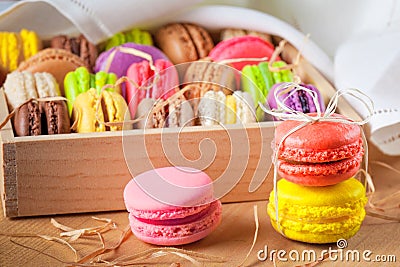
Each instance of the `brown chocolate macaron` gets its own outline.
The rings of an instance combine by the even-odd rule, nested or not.
[[[206,57],[214,46],[213,40],[208,32],[201,26],[189,23],[171,23],[160,28],[155,35],[155,40],[159,48],[168,56],[172,63],[176,64],[193,61]]]
[[[190,103],[183,98],[172,97],[167,100],[167,105],[161,104],[155,100],[151,98],[146,98],[142,100],[138,106],[136,115],[136,119],[144,118],[137,123],[136,127],[141,129],[146,128],[162,128],[166,127],[170,128],[190,126],[193,126],[195,121],[194,118],[194,113]]]
[[[78,56],[89,66],[92,71],[94,66],[98,55],[98,51],[96,46],[85,38],[84,35],[80,35],[77,37],[69,37],[65,35],[60,35],[52,38],[51,43],[51,47],[53,48],[66,50]]]
[[[47,72],[52,74],[55,78],[60,87],[61,95],[65,97],[64,90],[64,79],[67,73],[73,71],[77,68],[81,66],[88,67],[86,63],[82,59],[76,55],[63,49],[49,48],[42,50],[38,53],[20,64],[17,70],[20,71],[28,71],[33,73],[40,72]]]
[[[48,134],[55,134],[70,133],[70,121],[67,108],[65,101],[47,101],[43,102],[29,101],[17,109],[13,119],[15,132],[17,136],[32,136]]]

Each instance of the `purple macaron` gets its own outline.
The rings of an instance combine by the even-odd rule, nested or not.
[[[282,102],[285,99],[284,104],[294,110],[305,113],[312,113],[317,112],[316,106],[314,102],[310,93],[301,89],[296,90],[288,92],[279,96],[279,98]],[[282,83],[278,83],[273,85],[273,86],[269,92],[267,98],[268,104],[271,109],[277,109],[277,102],[274,94],[277,89],[282,88]],[[304,87],[316,93],[321,112],[325,111],[325,107],[323,99],[318,89],[314,86],[310,84],[300,84],[300,86]]]
[[[162,59],[169,60],[167,56],[163,52],[157,48],[153,46],[144,45],[133,43],[126,43],[119,46],[110,49],[101,53],[97,59],[94,70],[97,72],[102,70],[106,70],[108,64],[110,64],[107,72],[111,72],[116,74],[118,78],[126,75],[127,70],[132,63],[137,63],[142,61],[146,59],[137,55],[131,54],[127,50],[126,52],[120,51],[115,52],[113,59],[111,56],[114,50],[124,48],[132,48],[150,55],[154,61],[158,59]],[[107,62],[111,60],[111,64]]]

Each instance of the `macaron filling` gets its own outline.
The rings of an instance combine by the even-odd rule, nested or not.
[[[57,107],[56,103],[54,101],[50,101],[52,102],[46,103],[48,120],[48,133],[51,134],[58,133],[58,127],[59,121],[58,123]]]
[[[209,205],[207,208],[198,213],[182,218],[162,220],[136,218],[131,212],[129,215],[132,229],[135,235],[157,238],[183,238],[205,231],[212,229],[218,225],[221,218],[221,205],[220,201],[215,201]]]
[[[159,218],[161,219],[152,219],[142,218],[132,215],[136,218],[135,219],[141,222],[154,225],[169,225],[169,226],[186,224],[194,222],[202,219],[205,215],[209,213],[212,208],[212,205],[216,205],[215,201],[213,204],[209,204],[205,209],[199,211],[199,212],[183,217],[177,217],[177,219],[174,215],[173,218],[167,219]]]
[[[29,135],[32,136],[41,135],[41,117],[38,104],[31,101],[27,103],[28,114],[29,126]]]

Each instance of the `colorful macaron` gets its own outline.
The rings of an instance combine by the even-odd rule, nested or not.
[[[88,41],[84,35],[80,35],[76,37],[71,37],[64,35],[59,35],[51,38],[51,47],[53,48],[66,50],[80,57],[86,64],[92,72],[96,60],[98,55],[98,51],[96,46],[92,43]]]
[[[171,23],[159,28],[155,35],[156,44],[169,58],[173,64],[176,64],[194,61],[208,56],[209,52],[213,49],[214,45],[213,41],[209,33],[204,28],[199,25],[188,23]]]
[[[19,65],[22,61],[26,60],[37,53],[42,49],[42,42],[34,31],[30,31],[26,29],[22,29],[19,33],[13,32],[0,32],[0,64],[9,71],[14,71]]]
[[[309,186],[323,186],[335,184],[354,176],[359,169],[361,164],[364,152],[361,130],[358,125],[340,122],[324,121],[317,121],[306,125],[290,134],[283,140],[284,137],[287,133],[304,122],[292,120],[286,120],[279,124],[275,130],[275,138],[274,145],[276,150],[281,143],[280,150],[276,152],[278,159],[277,166],[279,175],[284,178],[294,183]],[[348,120],[344,115],[333,114],[332,117]],[[315,116],[315,113],[311,113],[310,116]]]
[[[109,50],[113,47],[121,45],[127,43],[134,43],[146,45],[153,45],[153,40],[151,34],[147,31],[136,28],[134,28],[128,31],[122,32],[120,32],[115,34],[105,42],[105,50]]]
[[[290,84],[282,83],[278,83],[273,85],[267,96],[267,103],[271,109],[276,109],[278,108],[276,96],[277,94],[279,100],[287,107],[295,111],[306,113],[313,113],[318,111],[316,105],[318,104],[320,113],[325,111],[325,106],[323,98],[320,92],[314,85],[310,84],[300,84],[297,86],[293,86]]]
[[[69,72],[65,77],[64,82],[64,90],[65,96],[68,100],[68,110],[71,115],[73,105],[75,100],[78,95],[89,90],[91,88],[95,88],[98,94],[100,94],[103,87],[108,84],[113,85],[116,83],[117,79],[116,75],[113,73],[107,73],[103,71],[98,72],[94,74],[90,73],[86,67],[79,67],[73,71]],[[114,91],[121,94],[119,86],[107,89],[109,91]]]
[[[210,52],[208,56],[216,62],[219,62],[223,60],[237,59],[252,58],[263,58],[267,57],[267,61],[270,59],[274,51],[274,46],[270,42],[266,41],[259,37],[255,36],[246,35],[232,38],[219,42]],[[253,64],[257,64],[261,61],[244,60],[241,62],[230,63],[233,67],[240,71],[242,70],[244,66]],[[277,60],[280,60],[278,56]]]
[[[236,76],[239,72],[235,69],[231,67],[226,65],[213,62],[209,59],[201,59],[196,61],[192,62],[187,66],[183,79],[183,84],[188,84],[195,83],[200,90],[200,92],[190,92],[190,94],[194,96],[187,98],[190,99],[196,97],[200,97],[206,92],[212,90],[217,91],[222,90],[226,94],[230,94],[238,89],[236,78]]]
[[[68,113],[66,102],[61,100],[53,101],[43,101],[43,99],[39,102],[32,100],[17,108],[13,120],[14,129],[17,136],[27,136],[46,135],[70,133],[70,119]]]
[[[124,190],[124,199],[127,211],[129,212],[129,219],[132,232],[138,239],[151,244],[166,246],[173,246],[186,244],[198,241],[209,235],[217,228],[221,221],[222,215],[222,207],[221,202],[213,197],[213,186],[211,178],[205,173],[196,169],[185,167],[164,167],[145,172],[137,176],[128,183]]]
[[[245,92],[236,91],[231,95],[226,95],[221,91],[207,91],[200,100],[198,108],[198,115],[200,119],[201,125],[206,126],[225,124],[243,124],[255,122],[255,112],[253,108],[254,106],[251,98],[249,94]]]
[[[131,64],[140,62],[148,58],[152,59],[153,62],[158,59],[169,60],[167,56],[160,50],[154,46],[144,45],[133,43],[126,43],[119,46],[114,47],[108,50],[101,53],[97,58],[94,70],[95,72],[104,71],[111,73],[115,73],[117,76],[119,78],[126,75],[127,71]]]
[[[365,217],[365,205],[367,201],[364,187],[359,181],[354,178],[349,179],[334,185],[319,187],[302,186],[288,181],[284,179],[279,180],[277,184],[278,214],[279,225],[278,227],[276,212],[275,191],[271,191],[267,211],[273,227],[287,238],[308,243],[329,243],[336,242],[340,239],[347,239],[355,235],[358,231]]]
[[[49,73],[43,72],[33,73],[26,71],[21,72],[15,71],[8,74],[6,80],[4,84],[4,91],[7,98],[7,102],[10,110],[11,111],[30,99],[44,98],[47,97],[60,96],[60,91],[59,86],[53,75]]]
[[[74,101],[71,118],[75,127],[75,131],[79,133],[114,131],[123,130],[121,129],[129,128],[129,125],[123,125],[124,121],[130,120],[130,117],[125,99],[118,93],[105,90],[100,95],[94,87],[78,95]],[[114,125],[108,126],[104,123],[119,123],[119,125]]]
[[[33,73],[40,72],[47,72],[52,74],[55,78],[60,87],[61,95],[64,96],[64,79],[67,73],[73,71],[77,68],[83,66],[89,68],[86,63],[78,56],[74,54],[63,49],[48,48],[43,50],[42,50],[19,65],[18,71],[29,71]]]
[[[135,119],[140,119],[136,126],[138,128],[171,128],[180,127],[193,126],[195,122],[194,119],[194,112],[190,103],[182,96],[178,97],[172,96],[166,100],[160,101],[162,100],[157,101],[152,98],[144,98],[138,105],[136,114]]]
[[[144,98],[151,98],[155,100],[168,98],[178,90],[179,80],[178,73],[175,67],[169,60],[161,59],[157,59],[150,65],[149,61],[143,60],[137,63],[133,63],[128,69],[126,74],[129,79],[126,83],[126,99],[132,117],[135,117],[137,107]]]

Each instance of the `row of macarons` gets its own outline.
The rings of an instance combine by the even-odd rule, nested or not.
[[[165,34],[165,44],[158,47],[130,42],[121,44],[124,40],[153,43],[149,33],[137,30],[131,31],[137,36],[121,38],[124,34],[120,33],[109,40],[107,49],[97,57],[93,71],[76,55],[67,50],[51,48],[45,49],[20,64],[15,72],[28,72],[37,73],[44,72],[52,74],[59,85],[59,92],[36,96],[40,98],[59,95],[64,96],[68,99],[68,113],[72,118],[72,124],[77,132],[91,132],[108,130],[121,130],[121,126],[109,127],[97,121],[107,119],[113,123],[135,118],[140,120],[136,127],[170,127],[188,125],[209,125],[216,124],[245,123],[264,120],[264,114],[258,106],[258,102],[265,103],[269,92],[269,104],[273,109],[276,104],[273,94],[272,86],[281,82],[289,82],[293,80],[293,74],[287,69],[271,72],[270,67],[283,67],[287,64],[280,60],[275,62],[259,61],[241,61],[228,64],[219,64],[222,60],[271,57],[275,49],[268,40],[268,34],[262,37],[251,35],[246,31],[232,29],[224,31],[225,39],[214,46],[210,35],[200,26],[191,24],[175,23],[162,27],[156,34],[159,44]],[[207,54],[197,53],[197,58],[179,58],[171,50],[180,55],[189,49],[178,46],[170,35],[180,33],[182,29],[186,30],[186,34],[201,35],[209,44],[208,58],[198,58]],[[18,79],[12,79],[4,85],[10,111],[30,98],[35,98],[35,94],[20,93],[16,87],[26,75],[20,75]],[[311,98],[296,96],[291,96],[289,100],[286,96],[288,104],[304,112],[315,112]],[[113,114],[107,114],[106,104],[103,114],[98,110],[93,110],[93,103],[106,97],[98,97],[105,94],[115,100],[107,102],[118,107],[116,111],[112,109]],[[109,87],[106,93],[101,93],[101,87],[108,83],[115,83],[120,76],[129,78],[122,86]],[[63,39],[64,48],[74,46],[69,39],[78,39],[59,36],[51,41]],[[76,113],[71,111],[78,94],[88,91],[77,103]],[[125,103],[115,94],[109,91],[117,92],[125,98]],[[65,130],[70,120],[63,115],[64,120]],[[141,120],[147,115],[160,119]],[[318,89],[309,85],[318,95],[321,100]],[[187,64],[173,65],[188,60]],[[129,107],[130,112],[126,114],[126,103]],[[195,37],[189,38],[195,45]],[[167,100],[174,94],[173,101]],[[191,104],[183,104],[187,99]],[[156,101],[159,97],[165,102]],[[204,101],[197,101],[200,96]],[[80,35],[81,42],[85,39]],[[98,90],[88,90],[93,87]],[[183,75],[184,79],[178,79]]]

